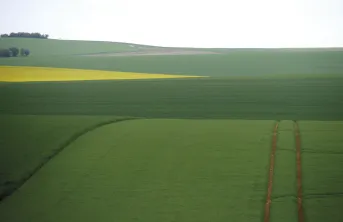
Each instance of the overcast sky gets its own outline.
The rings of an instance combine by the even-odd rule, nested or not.
[[[0,0],[1,15],[0,33],[19,32],[39,32],[48,34],[53,38],[84,40],[97,40],[127,42],[156,45],[169,46],[212,47],[324,47],[343,46],[343,0],[92,0]]]

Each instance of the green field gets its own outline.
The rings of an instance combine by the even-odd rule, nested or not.
[[[12,192],[29,178],[47,162],[67,146],[80,136],[98,127],[115,122],[128,119],[128,118],[101,117],[85,116],[21,116],[3,115],[0,118],[1,147],[0,152],[0,199],[2,199]],[[21,139],[16,139],[19,134]]]
[[[343,217],[343,213],[340,207],[343,203],[343,173],[342,169],[343,157],[343,145],[343,122],[313,122],[303,121],[300,125],[302,131],[303,145],[303,160],[304,182],[304,205],[307,210],[306,215],[309,221],[320,222],[330,217],[330,221],[340,221]]]
[[[54,56],[69,55],[88,54],[92,53],[113,52],[133,51],[131,47],[127,44],[123,43],[118,43],[114,44],[109,42],[80,41],[66,40],[48,40],[24,38],[0,38],[0,48],[7,48],[15,46],[21,48],[29,48],[32,56],[42,58],[42,56]]]
[[[296,168],[295,147],[295,143],[293,129],[293,121],[281,121],[279,126],[279,130],[277,146],[275,166],[275,172],[274,183],[273,187],[272,198],[271,213],[271,221],[282,221],[286,222],[291,221],[297,221],[297,209],[296,198],[297,192],[295,184],[296,184]]]
[[[102,42],[48,40],[30,39],[16,39],[6,38],[0,40],[0,48],[7,48],[15,45],[19,47],[25,47],[31,49],[31,55],[26,58],[10,58],[0,59],[0,65],[56,67],[119,71],[174,74],[185,75],[195,75],[216,77],[223,78],[261,77],[266,78],[288,78],[289,76],[293,78],[304,77],[308,78],[317,77],[321,78],[330,77],[341,77],[343,66],[343,49],[339,50],[320,50],[300,49],[296,50],[268,49],[229,49],[225,50],[215,49],[193,49],[191,50],[211,51],[220,52],[220,54],[152,56],[118,57],[96,57],[78,56],[81,54],[92,54],[104,52],[116,52],[137,51],[149,49],[149,46],[143,46],[139,45],[135,48],[130,47],[131,44]]]
[[[1,221],[25,219],[27,221],[58,221],[71,219],[70,213],[74,221],[93,221],[97,219],[103,221],[136,221],[138,217],[140,221],[220,221],[232,218],[238,221],[259,220],[262,216],[261,207],[264,201],[266,180],[264,167],[268,164],[269,142],[273,121],[205,120],[136,120],[112,124],[89,133],[65,148],[63,152],[52,160],[4,204],[0,209]],[[246,137],[241,137],[241,132],[245,132]],[[28,208],[28,203],[37,203]],[[32,193],[40,194],[32,196]]]
[[[0,65],[73,68],[150,73],[209,76],[199,79],[125,80],[100,81],[0,83],[0,212],[0,221],[133,221],[153,222],[192,221],[263,221],[266,198],[270,155],[274,124],[279,121],[279,125],[273,184],[270,221],[297,221],[296,156],[293,120],[298,120],[301,135],[303,183],[303,204],[306,222],[342,221],[343,189],[342,171],[343,161],[343,50],[304,50],[202,49],[218,52],[222,54],[119,57],[86,57],[79,54],[110,53],[136,50],[125,43],[88,42],[28,39],[0,39],[0,48],[15,45],[32,49],[32,56],[25,58],[0,58]]]
[[[16,84],[0,83],[0,104],[4,104],[0,108],[0,113],[9,114],[48,114],[61,115],[70,114],[130,116],[154,118],[219,118],[242,119],[259,119],[274,120],[278,119],[329,120],[343,120],[343,78],[314,79],[275,79],[241,80],[229,80],[210,78],[203,79],[155,80],[105,81],[96,81],[61,83],[56,82],[48,83],[20,83]]]
[[[343,51],[296,52],[290,51],[260,51],[251,50],[249,51],[235,51],[221,54],[207,55],[179,55],[157,56],[113,57],[96,57],[78,56],[67,54],[63,56],[31,56],[27,58],[12,58],[0,59],[0,65],[13,65],[36,66],[50,67],[73,68],[119,71],[155,73],[160,73],[185,75],[194,75],[218,77],[223,78],[262,77],[285,78],[285,76],[298,77],[324,77],[329,76],[338,77],[342,74],[343,66]]]

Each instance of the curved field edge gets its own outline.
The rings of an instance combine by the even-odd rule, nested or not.
[[[80,137],[87,133],[92,131],[100,127],[110,124],[129,120],[137,119],[138,118],[130,117],[117,117],[119,118],[111,119],[92,124],[79,131],[78,131],[73,134],[63,142],[60,146],[55,149],[49,154],[42,159],[41,162],[36,165],[36,166],[24,173],[20,179],[16,178],[16,180],[5,180],[2,185],[1,183],[0,190],[0,202],[4,199],[9,196],[18,189],[48,162],[57,155],[65,148]]]
[[[27,222],[37,220],[37,215],[43,221],[53,221],[55,217],[65,221],[91,221],[99,217],[103,221],[135,221],[138,215],[141,221],[175,221],[175,215],[181,221],[226,221],[230,218],[234,218],[238,221],[244,221],[254,218],[258,219],[262,214],[266,184],[266,175],[272,130],[275,121],[219,120],[143,119],[141,120],[124,122],[119,124],[112,124],[99,128],[76,140],[37,173],[17,192],[10,197],[0,208],[4,221],[13,221],[17,218],[25,218]],[[38,203],[25,208],[29,202]],[[73,209],[73,214],[69,214],[69,209]]]

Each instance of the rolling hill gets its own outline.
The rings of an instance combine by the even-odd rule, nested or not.
[[[303,216],[310,222],[340,222],[343,217],[343,182],[342,178],[343,148],[343,51],[339,49],[203,49],[155,47],[121,43],[27,39],[0,39],[0,48],[14,46],[30,48],[33,54],[28,57],[0,58],[0,114],[0,194],[3,199],[0,203],[0,220],[5,222],[20,221],[68,222],[87,221],[197,222],[252,221],[295,221]],[[173,74],[173,79],[153,79],[154,74]],[[138,73],[146,77],[138,80]],[[198,78],[179,78],[189,76]]]

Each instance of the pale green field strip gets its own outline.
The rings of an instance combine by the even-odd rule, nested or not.
[[[280,121],[278,133],[278,137],[277,144],[275,160],[274,179],[272,195],[271,211],[270,222],[278,222],[285,221],[283,222],[297,221],[297,214],[298,216],[296,201],[297,190],[296,189],[296,166],[295,143],[293,127],[293,121]]]
[[[131,44],[122,43],[118,43],[95,41],[66,40],[48,39],[20,38],[2,38],[0,42],[0,48],[7,48],[11,47],[16,46],[20,48],[22,47],[30,49],[31,52],[30,57],[38,56],[39,59],[44,58],[51,56],[70,55],[80,54],[114,52],[126,52],[138,50],[129,46]]]
[[[263,216],[267,181],[267,173],[272,132],[275,121],[205,120],[166,120],[136,120],[112,124],[97,129],[84,135],[64,149],[61,153],[51,160],[16,192],[0,204],[0,221],[42,221],[46,222],[59,221],[123,221],[127,222],[134,221],[160,222],[177,221],[193,222],[240,221],[260,221]]]
[[[338,222],[342,221],[343,215],[343,146],[343,122],[317,122],[301,121],[299,126],[302,140],[302,153],[303,175],[303,197],[305,214],[307,221],[314,222],[330,221],[331,222]]]

